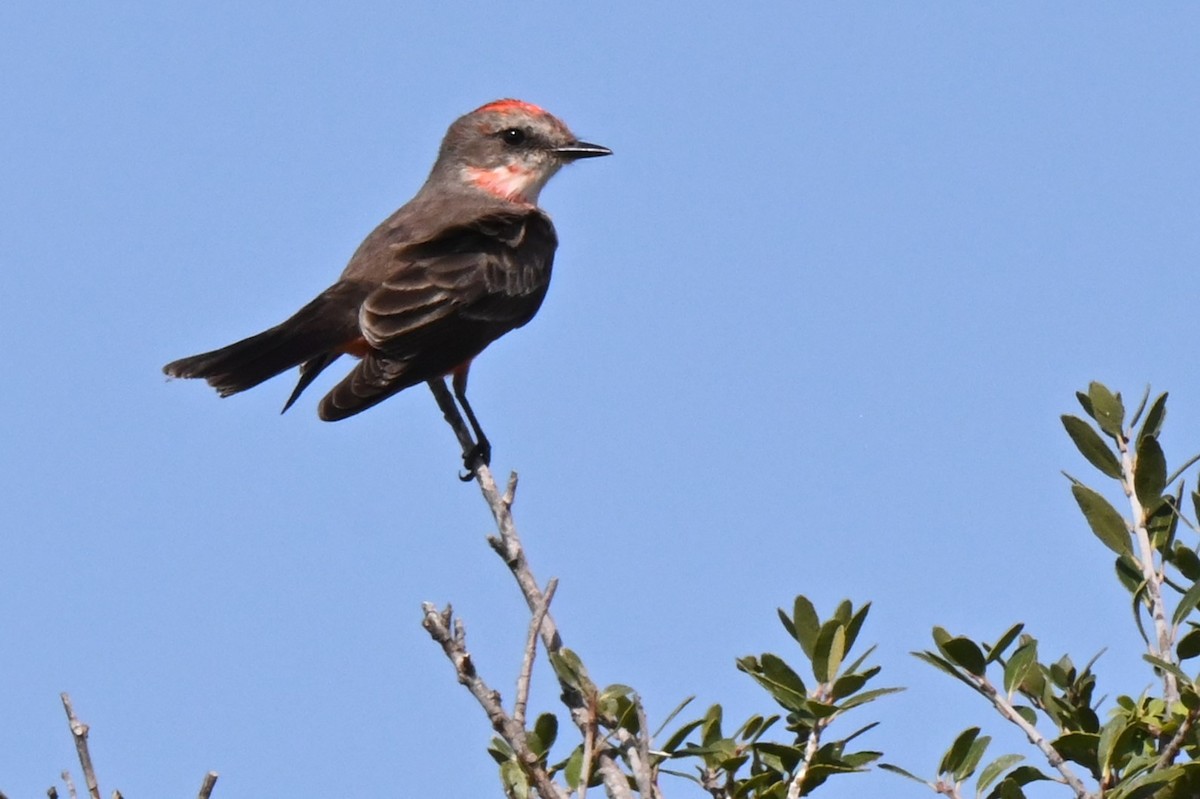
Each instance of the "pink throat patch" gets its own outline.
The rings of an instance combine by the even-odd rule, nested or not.
[[[466,167],[465,172],[467,180],[473,185],[501,199],[532,205],[536,203],[541,187],[533,174],[515,165],[510,164],[492,169],[487,169],[476,167]]]

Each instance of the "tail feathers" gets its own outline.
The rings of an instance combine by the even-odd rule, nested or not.
[[[369,286],[351,281],[340,281],[323,292],[286,321],[263,332],[219,349],[174,361],[162,368],[168,376],[204,379],[224,397],[253,387],[302,363],[300,383],[286,405],[285,410],[326,366],[338,357],[346,344],[359,336],[357,318],[359,306],[369,290]]]
[[[302,393],[324,369],[339,357],[341,353],[331,352],[303,362],[300,367],[300,377],[292,393],[281,410],[281,414],[286,412],[292,406]]]
[[[331,342],[289,329],[286,323],[214,351],[185,358],[167,364],[163,370],[167,375],[183,378],[203,378],[224,397],[248,389],[297,365],[322,354],[329,349]]]

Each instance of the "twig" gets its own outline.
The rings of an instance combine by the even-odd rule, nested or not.
[[[488,465],[482,464],[473,470],[475,479],[496,523],[497,534],[489,537],[487,541],[503,560],[516,581],[530,611],[535,617],[531,628],[538,631],[548,656],[556,655],[564,648],[555,620],[548,608],[549,587],[544,594],[530,567],[516,529],[511,510],[517,485],[517,473],[511,473],[505,491],[501,493]],[[581,799],[585,793],[593,758],[610,799],[633,799],[628,779],[615,759],[611,747],[596,749],[596,714],[583,693],[559,678],[563,701],[584,738],[584,761],[581,776]],[[475,444],[468,427],[443,379],[429,381],[430,387],[447,422],[453,429],[465,456],[473,450]],[[426,620],[431,617],[427,609]]]
[[[542,799],[565,799],[565,795],[549,776],[538,757],[530,747],[523,727],[515,722],[504,710],[499,692],[491,689],[477,673],[470,655],[465,646],[465,630],[460,620],[454,619],[450,607],[439,613],[431,603],[422,603],[423,626],[440,645],[454,666],[459,682],[466,687],[482,706],[494,729],[512,748]]]
[[[1200,715],[1200,707],[1189,711],[1175,734],[1162,752],[1155,766],[1155,770],[1161,770],[1171,766],[1181,750],[1184,743],[1190,734]]]
[[[198,799],[209,799],[218,779],[218,772],[210,771],[205,776],[200,790],[198,794]]]
[[[514,472],[510,477],[506,493],[501,495],[488,465],[480,465],[475,471],[475,478],[496,522],[498,536],[489,537],[488,542],[504,560],[517,581],[531,612],[535,613],[545,602],[544,596],[528,564],[512,518],[511,505],[516,486],[517,477]],[[466,455],[474,446],[469,427],[459,411],[443,379],[429,380],[430,387],[447,422],[452,428]],[[548,654],[555,654],[563,647],[552,616],[546,612],[540,632]]]
[[[801,795],[803,783],[819,749],[820,734],[832,716],[828,719],[815,719],[806,742],[804,757],[790,783],[787,792],[787,799],[798,799]]]
[[[1154,551],[1146,524],[1146,511],[1137,495],[1135,484],[1135,472],[1134,457],[1129,448],[1129,440],[1123,433],[1116,438],[1121,457],[1121,483],[1130,505],[1133,518],[1133,531],[1139,550],[1138,562],[1142,569],[1150,610],[1156,633],[1155,640],[1150,643],[1150,655],[1173,663],[1173,634],[1167,619],[1166,607],[1162,593],[1163,575],[1155,568]],[[1163,669],[1164,699],[1168,706],[1179,699],[1176,677],[1170,671]]]
[[[634,703],[638,720],[639,734],[633,738],[629,754],[631,770],[637,783],[639,794],[645,799],[655,799],[655,790],[651,770],[651,760],[649,752],[649,725],[640,696],[634,695]]]
[[[551,578],[544,593],[544,599],[542,604],[533,615],[528,633],[522,666],[517,682],[517,692],[513,714],[514,721],[524,729],[526,712],[533,666],[536,654],[538,634],[557,587],[557,578]],[[510,486],[515,486],[515,481],[510,481]]]
[[[52,785],[46,791],[48,799],[58,799],[58,793],[56,787]]]
[[[78,720],[74,712],[68,692],[62,692],[60,697],[68,718],[69,724],[75,743],[81,766],[90,797],[94,799],[100,799],[100,792],[88,748],[87,741],[89,727]],[[74,796],[74,788],[70,785],[72,796]]]
[[[73,780],[72,779],[69,770],[64,770],[60,775],[67,787],[69,799],[77,799],[77,795]]]
[[[579,799],[586,799],[588,784],[591,778],[593,762],[595,753],[595,718],[594,713],[583,726],[583,749],[581,761]]]
[[[1051,766],[1057,770],[1078,799],[1092,799],[1093,796],[1064,759],[1036,727],[1019,714],[1009,700],[984,676],[970,674],[966,675],[977,685],[979,690],[996,708],[1003,717],[1020,728],[1032,744],[1042,752]]]
[[[607,749],[599,753],[597,760],[597,764],[610,799],[633,799],[633,795],[629,787],[628,779],[618,764]]]

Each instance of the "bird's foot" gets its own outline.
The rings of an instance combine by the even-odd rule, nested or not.
[[[490,443],[485,438],[463,455],[465,473],[459,475],[459,479],[464,482],[469,482],[476,478],[479,467],[490,465],[491,449]]]

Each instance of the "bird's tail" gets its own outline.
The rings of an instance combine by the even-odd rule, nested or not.
[[[357,336],[357,307],[364,292],[360,287],[340,282],[327,290],[286,321],[258,334],[216,350],[176,360],[163,367],[163,372],[172,377],[204,379],[224,397],[246,390],[298,365],[318,361],[321,368],[307,369],[296,394],[325,366],[340,354],[344,345]]]
[[[203,378],[224,397],[248,389],[325,352],[331,344],[325,340],[315,340],[285,323],[217,350],[176,360],[164,366],[163,371],[169,376],[183,378]]]

